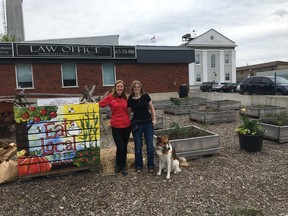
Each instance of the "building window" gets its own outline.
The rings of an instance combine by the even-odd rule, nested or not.
[[[211,68],[215,68],[216,66],[216,56],[213,54],[211,57]]]
[[[225,81],[230,81],[230,73],[225,73]]]
[[[229,54],[225,54],[225,64],[230,64],[230,55]]]
[[[76,65],[74,64],[62,64],[62,86],[65,87],[71,87],[78,86],[77,81]]]
[[[196,83],[200,83],[201,81],[201,74],[196,74]]]
[[[104,64],[102,65],[102,69],[103,85],[106,86],[113,86],[115,83],[115,69],[114,64]]]
[[[196,54],[195,57],[195,64],[199,65],[200,63],[200,54]]]
[[[23,89],[24,88],[33,88],[34,86],[33,82],[32,65],[28,64],[20,64],[16,65],[16,74],[17,84],[17,88]]]

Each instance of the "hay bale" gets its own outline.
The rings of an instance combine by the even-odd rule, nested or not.
[[[112,147],[112,148],[101,149],[100,153],[101,161],[101,169],[104,174],[114,174],[115,161],[116,151],[116,147]],[[128,172],[130,171],[134,171],[134,161],[135,157],[134,156],[134,152],[132,153],[127,153],[127,162],[126,160]]]

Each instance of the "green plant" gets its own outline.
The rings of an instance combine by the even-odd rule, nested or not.
[[[270,113],[269,115],[268,113],[266,117],[268,118],[266,122],[266,120],[262,121],[265,122],[275,125],[280,126],[284,126],[288,125],[288,111],[284,111],[286,112],[274,113]]]
[[[185,138],[198,137],[210,135],[207,131],[199,130],[193,127],[180,127],[179,123],[173,122],[169,125],[169,128],[172,129],[168,131],[167,134],[168,135],[170,140],[181,139]]]
[[[0,41],[3,42],[15,42],[16,40],[16,36],[11,36],[11,37],[6,34],[0,34]]]
[[[180,106],[182,102],[181,101],[181,100],[177,98],[173,98],[173,100],[171,97],[171,100],[173,104],[173,105],[178,106]]]
[[[243,124],[237,128],[236,129],[235,131],[239,134],[248,135],[263,135],[264,133],[264,132],[263,128],[259,125],[259,121],[255,119],[252,119],[246,116],[246,115],[242,115],[241,118],[243,122]]]

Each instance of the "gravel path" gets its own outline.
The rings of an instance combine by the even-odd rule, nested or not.
[[[168,126],[172,122],[176,122],[183,126],[193,124],[201,127],[220,135],[220,153],[209,157],[203,157],[189,161],[190,167],[185,168],[179,175],[172,175],[170,180],[165,180],[165,175],[157,176],[155,171],[152,175],[145,170],[140,174],[130,170],[126,177],[119,174],[109,174],[102,172],[80,172],[76,174],[57,177],[42,177],[23,182],[16,182],[0,185],[0,200],[1,204],[0,215],[11,215],[15,216],[32,215],[143,215],[180,215],[206,216],[221,215],[242,215],[288,216],[288,148],[287,144],[280,145],[275,142],[264,140],[262,152],[250,153],[240,150],[237,136],[234,130],[241,123],[238,116],[236,122],[211,125],[204,125],[190,121],[188,115],[176,116],[165,114],[161,110],[157,110],[164,118],[164,126]],[[101,147],[106,148],[113,146],[112,138],[107,138],[107,134],[101,133]]]

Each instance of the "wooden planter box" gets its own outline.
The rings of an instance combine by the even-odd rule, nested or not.
[[[163,109],[165,104],[172,104],[172,101],[168,100],[161,100],[159,101],[153,101],[153,105],[155,109]]]
[[[207,103],[207,108],[212,108],[217,109],[238,110],[241,108],[241,101],[231,100],[220,100],[216,101],[212,101]]]
[[[205,105],[207,104],[207,100],[206,98],[196,97],[188,98],[190,97],[184,98],[172,98],[174,97],[170,98],[170,99],[172,102],[178,100],[179,100],[181,105]]]
[[[285,111],[286,108],[284,107],[275,106],[263,105],[264,106],[260,105],[262,106],[249,106],[241,109],[240,112],[242,114],[244,114],[248,116],[259,118],[264,118],[268,115],[266,114],[272,114],[279,113]]]
[[[288,141],[288,125],[286,126],[280,126],[274,125],[267,123],[263,122],[259,122],[259,123],[263,128],[265,130],[264,137],[265,138],[278,141],[278,143],[287,143]]]
[[[189,114],[190,110],[193,109],[198,109],[199,105],[182,105],[176,106],[178,105],[166,105],[168,104],[164,105],[164,112],[167,113],[175,115]]]
[[[206,132],[206,135],[202,136],[179,139],[170,140],[171,145],[175,148],[178,157],[193,158],[201,156],[214,154],[219,152],[219,135],[195,126],[190,126],[182,128],[193,128],[193,130],[200,132]],[[155,138],[160,135],[169,134],[169,131],[174,130],[176,129],[164,129],[162,130],[158,130],[154,132],[155,136]]]
[[[156,122],[157,122],[155,126],[154,127],[155,130],[162,129],[163,129],[164,125],[163,127],[163,117],[160,115],[156,114]]]
[[[231,122],[235,121],[236,117],[236,111],[232,110],[211,110],[207,109],[205,110],[190,110],[189,119],[204,123],[205,124],[222,123],[227,122]]]

